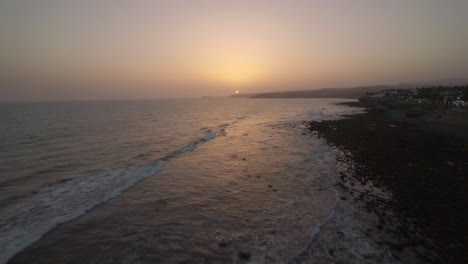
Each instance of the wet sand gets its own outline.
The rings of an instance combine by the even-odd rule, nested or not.
[[[306,123],[312,133],[325,140],[334,147],[340,164],[345,168],[341,173],[338,185],[360,205],[363,211],[376,215],[377,219],[368,230],[377,230],[382,240],[392,250],[392,255],[404,263],[467,263],[466,244],[466,231],[467,215],[465,211],[468,168],[468,126],[467,113],[462,113],[446,111],[425,113],[417,117],[407,117],[405,110],[387,106],[352,103],[351,106],[368,107],[366,113],[349,116],[342,120],[316,121]],[[375,188],[369,186],[378,187],[392,194],[389,198],[382,197]]]

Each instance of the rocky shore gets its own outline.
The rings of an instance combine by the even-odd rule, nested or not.
[[[374,227],[382,233],[385,243],[391,250],[393,255],[403,263],[468,263],[466,242],[468,217],[465,210],[467,202],[466,198],[468,167],[468,113],[430,112],[414,115],[407,114],[405,109],[400,109],[386,105],[351,103],[352,106],[368,108],[365,113],[349,116],[339,120],[317,121],[308,122],[307,127],[317,136],[324,139],[335,148],[340,165],[344,168],[340,173],[339,187],[351,195],[356,202],[362,206],[362,210],[375,214],[379,218]],[[392,195],[388,198],[379,195],[378,190],[384,190]]]

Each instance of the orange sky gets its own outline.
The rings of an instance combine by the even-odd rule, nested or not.
[[[188,97],[205,95],[220,96],[232,94],[237,90],[245,92],[351,86],[464,77],[468,71],[468,15],[468,0],[406,0],[384,1],[361,0],[351,1],[277,1],[273,0],[255,1],[194,1],[189,0],[153,1],[84,0],[16,1],[12,0],[0,2],[0,35],[2,39],[0,50],[1,87],[0,100],[57,100]]]

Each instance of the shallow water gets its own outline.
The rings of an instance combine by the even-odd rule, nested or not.
[[[28,247],[12,259],[13,263],[129,263],[233,262],[247,260],[259,263],[285,263],[300,255],[334,214],[339,200],[333,183],[336,172],[336,157],[327,145],[305,133],[302,121],[314,119],[331,118],[350,111],[347,107],[332,104],[343,99],[246,99],[222,98],[212,99],[112,102],[18,104],[1,105],[2,130],[0,134],[4,142],[0,150],[0,247],[7,250],[0,252],[0,263],[4,263],[15,254]]]

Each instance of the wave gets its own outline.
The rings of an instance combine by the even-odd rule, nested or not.
[[[319,112],[309,112],[308,114],[309,120],[314,121],[321,120],[325,118],[327,116],[321,111]]]
[[[180,154],[194,150],[198,144],[211,140],[217,137],[217,134],[214,132],[210,130],[208,130],[205,136],[185,146],[180,148],[168,155],[163,158],[162,159],[162,160],[167,161],[171,159]]]
[[[94,173],[78,175],[58,180],[43,186],[36,192],[9,206],[4,207],[0,213],[0,263],[5,263],[17,253],[29,246],[58,225],[77,218],[98,205],[116,197],[140,181],[154,175],[163,170],[166,162],[178,155],[195,149],[197,145],[216,138],[216,133],[210,130],[201,138],[175,151],[163,158],[154,161],[148,164],[136,165],[124,168],[107,168]]]
[[[207,135],[200,140],[204,141],[208,141],[213,139],[217,136],[216,135],[214,132],[210,131],[209,131]]]
[[[327,177],[330,182],[330,186],[334,193],[335,199],[335,204],[326,217],[311,230],[308,241],[307,241],[302,249],[294,255],[290,257],[287,263],[291,263],[295,259],[305,252],[311,243],[320,235],[321,229],[327,225],[335,216],[340,201],[339,196],[339,190],[335,187],[336,180],[332,175],[326,174]],[[321,150],[313,159],[321,165],[332,166],[336,166],[336,155],[323,139],[321,139],[313,135],[309,141],[309,144],[321,149]]]

